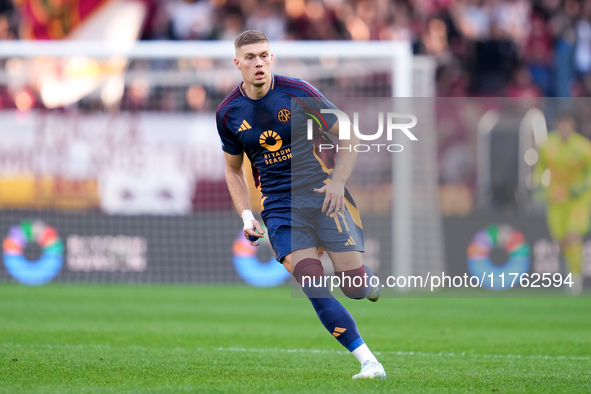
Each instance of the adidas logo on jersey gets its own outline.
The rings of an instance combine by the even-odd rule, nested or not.
[[[351,235],[350,237],[349,235],[349,238],[347,242],[346,241],[345,246],[351,246],[356,245],[356,243]]]
[[[238,128],[238,132],[241,132],[252,128],[246,120],[243,120],[243,121],[239,129]]]

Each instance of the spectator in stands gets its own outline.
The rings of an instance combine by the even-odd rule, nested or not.
[[[196,39],[206,39],[210,38],[213,30],[213,5],[210,1],[176,0],[165,3],[166,11],[169,13],[172,27],[173,39],[183,40]]]
[[[0,40],[12,39],[16,38],[15,29],[14,7],[11,0],[0,0]]]
[[[514,71],[513,76],[506,90],[506,97],[542,97],[541,91],[538,86],[533,83],[532,77],[530,69],[523,65],[521,65]]]
[[[259,2],[258,6],[255,9],[246,19],[246,30],[256,30],[263,31],[268,36],[270,40],[281,40],[285,38],[285,20],[280,13],[277,5],[264,2]]]

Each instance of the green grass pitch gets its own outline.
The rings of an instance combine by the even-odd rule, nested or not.
[[[386,298],[374,304],[367,301],[341,300],[355,317],[365,341],[378,355],[388,374],[387,380],[352,380],[351,376],[359,371],[359,363],[324,330],[306,299],[291,298],[290,287],[260,289],[244,286],[200,286],[52,285],[32,288],[3,283],[0,287],[0,393],[116,393],[225,392],[229,393],[294,392],[344,393],[355,392],[578,392],[591,391],[591,299],[543,298],[536,299]]]

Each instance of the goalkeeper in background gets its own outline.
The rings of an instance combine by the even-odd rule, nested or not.
[[[575,132],[576,121],[573,115],[568,113],[562,113],[557,117],[556,130],[549,133],[547,142],[539,150],[539,159],[534,171],[534,178],[541,194],[547,205],[547,221],[550,233],[553,239],[559,243],[561,252],[564,258],[567,272],[572,274],[572,285],[567,290],[574,295],[579,294],[582,290],[583,237],[589,231],[591,208],[591,142],[581,135]]]

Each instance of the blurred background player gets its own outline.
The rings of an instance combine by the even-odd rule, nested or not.
[[[384,369],[361,338],[353,318],[340,302],[335,299],[326,286],[318,286],[325,274],[318,255],[318,247],[326,248],[338,276],[349,279],[361,277],[363,285],[355,287],[349,282],[340,287],[349,298],[377,300],[379,296],[379,287],[372,289],[367,282],[374,275],[362,262],[363,232],[357,209],[345,186],[356,158],[356,152],[343,151],[333,172],[334,156],[322,159],[306,136],[306,128],[301,128],[292,136],[292,97],[315,98],[318,104],[335,108],[319,91],[305,81],[271,74],[273,55],[270,51],[268,38],[263,32],[250,30],[242,33],[235,41],[236,57],[234,61],[236,68],[241,71],[243,82],[230,93],[219,105],[216,116],[217,126],[225,155],[227,185],[235,205],[244,222],[244,236],[256,247],[264,234],[259,222],[252,215],[249,193],[243,169],[243,156],[247,155],[251,163],[256,186],[262,191],[262,216],[268,231],[270,242],[276,257],[296,279],[309,299],[326,329],[361,362],[361,371],[352,378],[386,378]],[[299,150],[306,153],[297,157],[298,165],[292,167],[292,154],[296,144],[308,144],[310,149]],[[326,123],[330,133],[338,135],[338,125],[335,117]],[[292,180],[292,171],[297,172],[298,168],[303,172]],[[317,131],[316,138],[329,138]]]
[[[550,233],[553,239],[558,242],[566,264],[566,272],[572,274],[572,285],[566,288],[572,294],[579,294],[582,290],[583,237],[589,230],[591,209],[591,142],[586,138],[575,132],[576,120],[572,114],[564,112],[557,117],[556,130],[549,133],[547,142],[539,149],[539,160],[535,169],[535,178],[540,189],[540,194],[547,204],[547,221]]]

